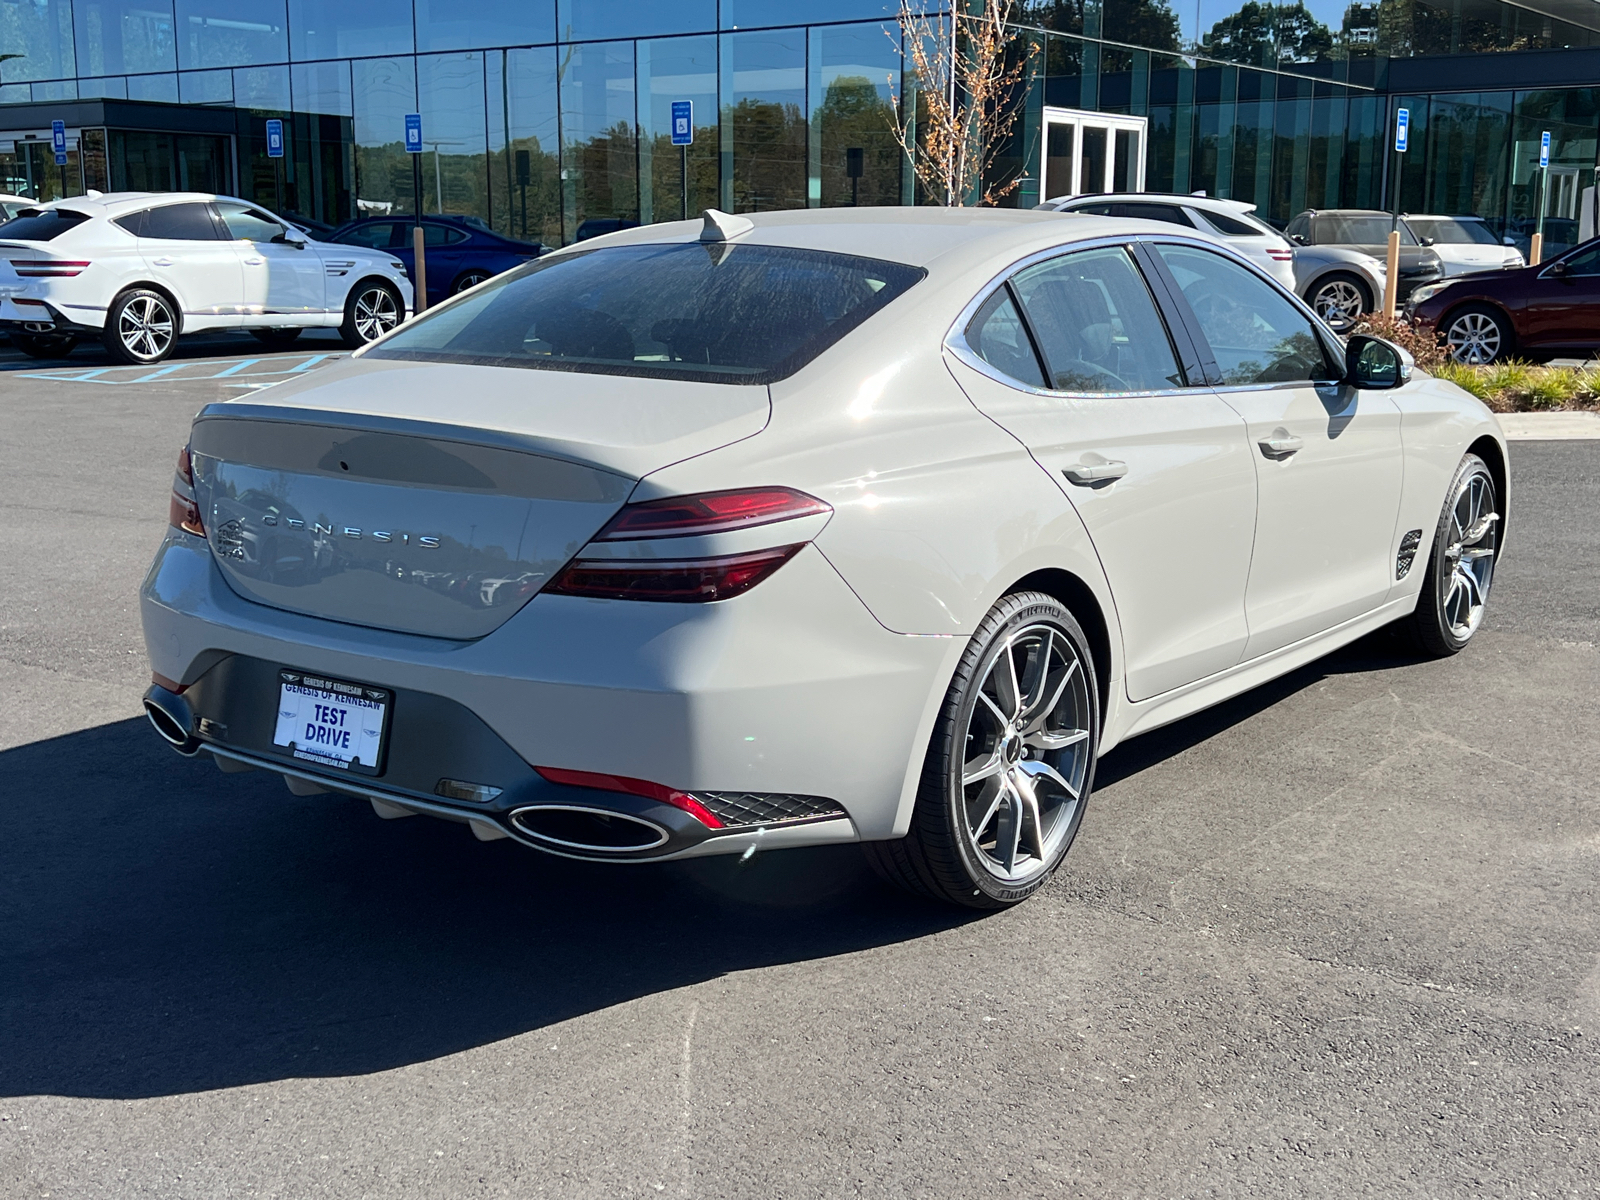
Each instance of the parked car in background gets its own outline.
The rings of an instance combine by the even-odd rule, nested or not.
[[[427,814],[569,858],[612,864],[861,841],[879,872],[915,893],[984,910],[1020,903],[1048,882],[1077,835],[1104,749],[1273,679],[1395,621],[1431,656],[1462,651],[1482,622],[1507,513],[1505,437],[1487,407],[1377,337],[1339,339],[1293,295],[1210,235],[1146,221],[904,206],[754,214],[657,224],[560,251],[448,301],[338,364],[200,412],[177,461],[164,538],[141,589],[153,726],[178,752],[283,775],[297,795],[328,791],[370,802],[381,817]]]
[[[489,278],[538,257],[544,248],[539,243],[521,241],[496,234],[476,218],[448,215],[425,215],[422,221],[427,272],[427,303],[434,305]],[[340,227],[328,238],[332,244],[358,246],[391,254],[403,262],[410,278],[415,279],[414,246],[415,220],[409,216],[360,219]]]
[[[1285,231],[1293,242],[1305,247],[1339,247],[1367,255],[1386,263],[1388,241],[1392,220],[1391,215],[1377,210],[1338,209],[1334,210],[1306,210],[1291,220]],[[1397,282],[1397,299],[1403,303],[1414,288],[1444,277],[1444,268],[1439,256],[1430,248],[1424,247],[1402,220],[1398,226],[1400,237],[1399,278]]]
[[[1147,193],[1061,197],[1036,206],[1040,209],[1162,221],[1220,237],[1281,283],[1301,296],[1336,331],[1344,333],[1382,300],[1386,278],[1384,264],[1370,255],[1339,247],[1295,247],[1284,235],[1264,222],[1249,202],[1190,195]]]
[[[1431,248],[1440,259],[1447,277],[1480,271],[1526,266],[1526,259],[1508,238],[1503,241],[1495,235],[1482,218],[1470,216],[1451,216],[1406,214],[1402,219],[1421,245]]]
[[[1547,217],[1543,223],[1542,259],[1547,261],[1586,239],[1582,237],[1580,220],[1573,218]],[[1531,253],[1532,235],[1541,228],[1536,217],[1520,217],[1508,221],[1505,235],[1525,258]]]
[[[317,243],[250,202],[214,194],[125,192],[72,198],[26,208],[0,226],[0,252],[30,285],[24,293],[0,300],[0,322],[21,351],[35,357],[59,357],[87,336],[100,339],[114,360],[136,364],[155,363],[169,356],[179,335],[202,330],[247,329],[269,345],[287,344],[308,327],[339,327],[348,346],[359,347],[400,324],[411,305],[411,288],[402,263],[389,253]]]
[[[575,232],[574,241],[583,241],[619,231],[638,227],[639,222],[628,218],[607,217],[603,218],[589,218],[579,224]]]
[[[1417,288],[1407,310],[1419,322],[1436,327],[1454,360],[1474,365],[1494,362],[1518,354],[1591,354],[1600,349],[1600,240],[1595,238],[1542,265],[1472,274]]]

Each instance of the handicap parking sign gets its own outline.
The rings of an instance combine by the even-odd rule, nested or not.
[[[271,119],[266,122],[267,155],[271,158],[280,158],[284,156],[283,126],[282,121],[278,119]]]
[[[405,140],[405,151],[412,153],[421,153],[423,148],[422,141],[422,126],[420,114],[416,113],[405,114],[404,122]]]
[[[693,101],[675,101],[671,106],[672,135],[671,140],[673,145],[686,146],[693,143]]]

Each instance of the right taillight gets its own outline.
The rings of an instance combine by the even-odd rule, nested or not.
[[[653,538],[708,535],[832,512],[831,505],[804,493],[784,487],[763,487],[703,493],[625,505],[595,537],[595,541],[617,541]]]
[[[205,531],[198,506],[193,493],[194,484],[190,448],[186,445],[180,450],[169,505],[169,525],[180,528],[186,532],[204,537]]]

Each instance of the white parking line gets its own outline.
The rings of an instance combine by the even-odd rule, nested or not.
[[[172,364],[153,371],[143,367],[108,367],[88,369],[60,369],[20,373],[15,377],[67,383],[92,383],[121,386],[159,381],[169,383],[229,379],[240,380],[230,386],[263,387],[270,383],[244,383],[243,380],[265,378],[276,382],[346,356],[336,353],[320,353],[311,355],[266,359],[254,358],[233,362],[217,371],[218,360],[187,362]],[[266,370],[246,370],[259,364],[272,364]]]

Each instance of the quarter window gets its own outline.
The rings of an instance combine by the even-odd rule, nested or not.
[[[1112,206],[1112,216],[1156,221],[1178,225],[1188,228],[1195,228],[1194,223],[1181,208],[1174,205],[1143,203],[1125,203]]]
[[[1332,381],[1342,376],[1333,366],[1312,322],[1284,296],[1242,266],[1207,250],[1160,244],[1156,248],[1184,294],[1216,361],[1224,385],[1237,386],[1304,381]]]
[[[966,339],[969,346],[978,356],[1006,375],[1032,387],[1042,388],[1046,386],[1039,362],[1026,329],[1023,325],[1008,287],[1002,286],[984,303],[967,328]]]
[[[1563,260],[1569,275],[1578,276],[1589,276],[1600,275],[1600,246],[1596,246],[1575,254],[1570,255]]]
[[[1023,270],[1011,281],[1047,366],[1052,389],[1076,393],[1123,393],[1160,391],[1184,386],[1184,380],[1164,325],[1143,278],[1125,248],[1113,247],[1072,253]]]

